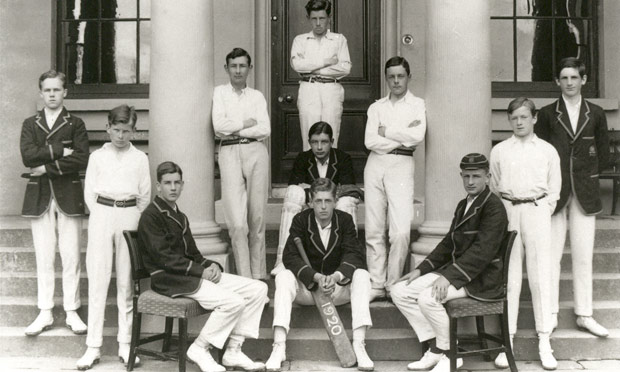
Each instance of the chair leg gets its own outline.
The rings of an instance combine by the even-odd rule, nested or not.
[[[484,316],[476,316],[476,324],[477,332],[479,343],[481,349],[488,349],[488,344],[486,339],[483,335],[486,333],[485,329]],[[484,353],[484,360],[488,362],[491,361],[491,357],[488,353]]]
[[[163,340],[162,348],[162,352],[168,352],[170,349],[171,339],[172,335],[173,325],[174,318],[170,317],[166,317],[165,326],[165,336]]]
[[[448,356],[450,360],[450,372],[457,372],[457,360],[458,356],[457,341],[457,331],[458,325],[457,318],[450,317],[450,323],[449,327],[450,333],[450,348],[448,352]]]
[[[127,371],[132,371],[134,367],[136,355],[136,350],[138,346],[140,337],[141,329],[141,313],[137,312],[137,307],[134,307],[133,315],[132,334],[130,345],[130,352],[127,363]]]
[[[186,354],[188,346],[187,341],[188,334],[187,333],[187,319],[183,318],[178,318],[179,332],[179,343],[178,350],[179,368],[179,372],[186,372]]]
[[[620,187],[620,180],[615,179],[613,180],[612,195],[612,209],[611,214],[615,216],[617,200],[619,196],[619,192],[618,187]]]
[[[505,349],[505,351],[511,372],[518,372],[515,361],[511,343],[510,338],[508,323],[507,311],[505,310],[503,315],[500,315],[501,329],[502,337]]]

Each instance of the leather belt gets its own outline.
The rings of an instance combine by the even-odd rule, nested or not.
[[[545,198],[547,195],[546,193],[537,197],[525,198],[511,198],[504,195],[501,196],[502,199],[509,201],[514,205],[524,204],[528,203],[532,203],[537,206],[539,205],[535,202],[538,200]]]
[[[122,200],[116,200],[108,198],[102,196],[98,196],[96,201],[100,204],[112,207],[116,207],[123,208],[132,207],[137,205],[137,202],[135,198],[134,199]]]
[[[407,156],[413,156],[413,154],[415,150],[409,150],[399,149],[397,148],[387,153],[390,154]]]
[[[221,140],[220,146],[225,146],[239,144],[246,144],[257,141],[257,139],[249,138],[236,138],[238,139]]]
[[[318,76],[305,76],[300,79],[303,81],[313,83],[317,82],[318,83],[338,83],[338,80],[333,78],[329,78]]]

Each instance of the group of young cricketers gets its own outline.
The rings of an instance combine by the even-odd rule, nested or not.
[[[89,369],[100,360],[106,300],[115,256],[119,357],[126,364],[129,357],[133,308],[129,253],[121,231],[138,229],[145,268],[150,272],[152,289],[165,296],[191,298],[213,312],[186,354],[203,371],[223,371],[227,368],[279,371],[286,358],[286,341],[290,328],[292,304],[312,305],[311,291],[322,291],[338,305],[351,302],[353,346],[359,370],[373,370],[375,365],[365,350],[365,336],[372,323],[369,302],[379,299],[392,301],[413,327],[419,340],[431,345],[422,358],[408,365],[409,370],[449,371],[448,317],[443,305],[448,300],[467,296],[486,302],[503,298],[501,242],[508,229],[519,232],[511,254],[508,281],[509,330],[511,341],[516,332],[524,261],[527,272],[543,368],[557,368],[549,337],[558,323],[560,261],[569,224],[577,326],[603,338],[609,332],[592,318],[592,257],[596,214],[601,212],[598,177],[609,156],[606,118],[601,108],[581,98],[581,88],[587,81],[584,63],[571,57],[560,61],[556,80],[563,97],[538,111],[532,101],[522,97],[511,101],[506,112],[514,135],[493,147],[489,159],[481,153],[466,153],[459,165],[466,197],[458,203],[449,232],[433,251],[409,273],[403,273],[409,252],[413,202],[414,151],[426,134],[425,102],[408,91],[411,68],[403,57],[389,58],[383,72],[390,93],[369,106],[364,145],[371,151],[364,172],[364,188],[357,187],[351,157],[337,148],[344,90],[338,81],[349,73],[351,65],[345,36],[329,31],[331,4],[325,0],[310,0],[305,10],[313,31],[295,37],[290,62],[301,78],[298,104],[305,151],[296,158],[284,199],[276,263],[271,275],[275,277],[273,349],[266,363],[252,361],[240,350],[246,337],[257,338],[263,306],[268,303],[265,243],[265,215],[269,185],[269,155],[264,141],[272,131],[264,94],[247,86],[247,77],[253,67],[250,55],[239,47],[227,54],[225,68],[230,83],[214,88],[212,124],[219,141],[219,162],[225,219],[230,237],[237,275],[223,272],[222,265],[203,257],[197,250],[186,215],[175,204],[183,191],[183,170],[171,160],[157,166],[156,196],[151,202],[151,180],[147,156],[130,143],[138,119],[134,108],[123,105],[110,110],[106,129],[111,141],[89,155],[88,138],[83,121],[67,111],[62,104],[67,93],[65,75],[51,70],[41,75],[39,85],[45,108],[23,123],[21,138],[22,162],[31,169],[22,214],[31,218],[37,265],[39,315],[24,333],[34,337],[53,325],[54,259],[57,241],[63,265],[63,292],[67,326],[76,334],[88,333],[86,353],[77,361],[77,369]],[[90,211],[86,263],[89,281],[87,326],[79,317],[80,241],[84,202]],[[365,247],[357,238],[357,208],[362,199],[365,204]],[[209,349],[226,347],[221,365],[212,358]],[[505,353],[495,359],[497,368],[509,367]],[[86,169],[84,191],[78,174]],[[300,256],[299,242],[306,254]]]

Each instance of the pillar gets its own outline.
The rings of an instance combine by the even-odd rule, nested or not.
[[[170,159],[181,166],[185,183],[183,194],[178,203],[180,208],[188,217],[195,240],[201,253],[222,261],[226,259],[227,244],[220,239],[221,227],[215,222],[214,177],[214,136],[211,121],[212,91],[214,87],[213,2],[201,0],[185,0],[181,3],[173,0],[151,0],[152,19],[150,102],[149,157],[153,173],[159,163]]]
[[[448,231],[457,203],[466,196],[459,174],[459,162],[464,155],[471,152],[478,152],[489,156],[491,144],[490,12],[488,0],[445,0],[441,1],[427,0],[426,65],[426,104],[427,114],[425,196],[425,220],[419,229],[421,238],[411,245],[416,262],[410,266],[418,265],[421,258],[431,252]]]

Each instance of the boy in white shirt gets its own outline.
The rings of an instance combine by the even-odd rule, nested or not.
[[[131,337],[133,304],[132,299],[131,267],[128,248],[122,234],[123,230],[137,230],[141,212],[149,205],[151,188],[148,158],[145,154],[134,147],[130,141],[135,130],[137,116],[134,108],[123,105],[110,110],[107,129],[111,141],[92,153],[86,173],[84,197],[90,211],[86,263],[89,280],[89,305],[88,324],[89,330],[86,342],[88,348],[85,354],[77,362],[77,370],[87,370],[99,361],[103,337],[104,315],[107,294],[111,276],[114,248],[116,249],[115,264],[117,290],[119,359],[126,365],[128,361]],[[136,365],[140,361],[136,357]]]

